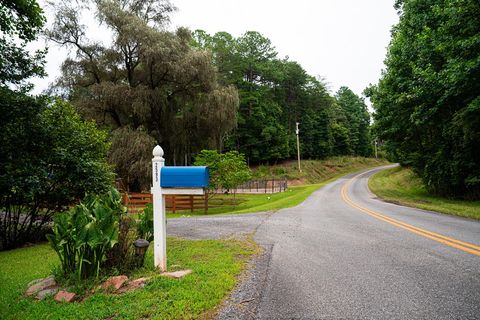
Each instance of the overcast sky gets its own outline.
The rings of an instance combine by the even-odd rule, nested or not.
[[[271,40],[278,52],[280,58],[287,56],[292,60],[299,62],[309,74],[324,78],[332,94],[341,86],[345,85],[351,88],[355,93],[360,94],[369,83],[376,83],[381,73],[392,26],[398,22],[398,17],[393,6],[395,0],[298,0],[294,1],[274,0],[170,0],[179,10],[172,15],[171,28],[186,26],[192,30],[202,29],[212,34],[219,31],[226,31],[237,37],[248,31],[258,31]],[[65,51],[54,45],[50,45],[47,63],[48,78],[35,81],[35,93],[42,92],[59,74],[59,68],[66,55]],[[48,10],[46,18],[51,18]]]

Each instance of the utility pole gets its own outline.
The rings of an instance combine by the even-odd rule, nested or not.
[[[300,152],[299,135],[299,122],[296,122],[296,130],[297,146],[298,164],[298,168],[299,172],[302,172],[301,168],[300,157]]]
[[[376,137],[374,141],[375,151],[375,158],[378,158],[377,147],[377,139]]]

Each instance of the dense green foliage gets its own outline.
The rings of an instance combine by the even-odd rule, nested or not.
[[[123,212],[123,208],[120,195],[113,187],[108,194],[101,196],[89,195],[75,207],[66,212],[56,215],[54,219],[53,234],[48,234],[47,238],[50,244],[57,254],[61,263],[63,274],[68,276],[75,275],[79,280],[88,278],[93,276],[98,277],[100,272],[100,268],[106,257],[107,253],[118,241],[119,225],[119,221]]]
[[[336,98],[331,95],[322,81],[309,75],[299,64],[286,58],[280,59],[270,40],[257,32],[249,31],[237,39],[224,31],[211,35],[199,30],[193,33],[181,27],[173,33],[164,27],[172,8],[169,2],[148,0],[104,1],[82,0],[89,8],[72,3],[57,3],[55,24],[47,33],[51,40],[75,50],[76,56],[63,61],[63,74],[54,87],[72,102],[84,116],[111,130],[112,148],[108,160],[116,166],[116,173],[131,190],[149,189],[149,151],[156,143],[162,145],[167,155],[167,162],[174,165],[191,163],[195,155],[203,149],[215,149],[220,152],[235,151],[245,154],[248,163],[274,162],[296,156],[295,122],[300,122],[300,137],[302,158],[316,159],[334,155],[370,155],[369,118],[364,101],[347,88],[342,88]],[[89,39],[88,30],[79,20],[82,10],[94,13],[102,27],[107,28],[112,41],[96,42]]]
[[[32,97],[27,94],[29,88],[23,81],[34,75],[43,76],[44,52],[38,51],[32,54],[25,48],[26,44],[36,39],[45,22],[42,10],[35,0],[1,1],[0,6],[0,193],[0,249],[8,249],[23,245],[26,241],[35,241],[43,238],[46,223],[50,220],[53,214],[76,202],[87,192],[102,192],[107,191],[113,181],[113,174],[106,160],[109,145],[106,141],[106,133],[98,130],[93,122],[84,122],[69,103],[44,97]],[[20,87],[20,91],[11,91],[14,86]]]
[[[238,103],[237,90],[232,86],[223,86],[218,83],[216,72],[209,53],[190,47],[191,37],[189,30],[180,28],[174,32],[165,31],[164,25],[172,8],[167,1],[144,0],[140,1],[85,1],[90,7],[88,14],[97,16],[99,25],[108,28],[106,34],[112,34],[112,39],[103,43],[90,41],[86,26],[80,23],[80,15],[84,7],[75,3],[58,3],[54,26],[47,33],[51,40],[71,48],[76,52],[76,57],[65,60],[62,67],[63,74],[56,86],[77,108],[86,118],[93,119],[100,125],[113,131],[113,145],[110,161],[116,165],[119,176],[134,189],[148,189],[150,170],[148,170],[153,142],[160,143],[168,156],[167,161],[174,164],[189,164],[193,155],[205,148],[222,149],[224,135],[235,126]]]
[[[45,20],[43,13],[36,0],[11,0],[0,2],[0,85],[4,86],[8,84],[22,84],[23,81],[31,76],[44,74],[43,66],[45,51],[36,51],[33,55],[25,49],[26,44],[36,39],[44,24]]]
[[[236,188],[239,185],[247,181],[251,178],[251,172],[246,162],[244,155],[239,153],[236,151],[231,151],[221,154],[220,154],[215,150],[202,150],[195,158],[194,166],[208,166],[210,175],[209,184],[209,188],[214,192],[219,189],[225,189],[227,193],[232,189]]]
[[[376,111],[375,116],[376,135],[385,141],[385,148],[392,159],[411,166],[418,173],[429,190],[438,195],[480,199],[480,13],[480,3],[475,0],[399,0],[396,5],[400,13],[400,22],[394,29],[386,60],[387,68],[378,84],[367,89],[366,93],[370,96]]]
[[[106,162],[106,155],[108,150],[107,133],[98,130],[93,122],[84,122],[69,104],[61,101],[50,101],[43,97],[36,98],[0,87],[0,181],[0,211],[2,215],[0,223],[1,249],[12,248],[37,239],[42,228],[54,213],[75,202],[84,196],[86,192],[106,192],[113,181],[113,175],[110,167]]]
[[[342,139],[336,139],[339,143],[343,143],[346,145],[338,149],[336,153],[340,153],[342,149],[346,149],[346,154],[352,154],[362,156],[369,156],[372,152],[370,133],[370,116],[364,101],[354,93],[348,87],[341,87],[337,93],[336,96],[337,101],[344,114],[340,113],[342,117],[339,116],[338,121],[348,130],[337,133],[343,137]]]
[[[250,163],[269,162],[295,157],[296,151],[295,124],[300,121],[300,135],[302,158],[322,158],[333,155],[347,154],[370,155],[370,143],[368,131],[369,118],[364,101],[347,88],[342,88],[337,95],[338,101],[328,93],[325,85],[319,80],[309,75],[299,64],[288,59],[278,59],[276,51],[269,39],[256,32],[247,32],[237,39],[224,31],[211,35],[199,29],[194,33],[194,46],[207,49],[212,52],[213,59],[219,73],[219,78],[224,85],[234,85],[239,91],[240,103],[237,128],[226,138],[226,148],[244,153]]]

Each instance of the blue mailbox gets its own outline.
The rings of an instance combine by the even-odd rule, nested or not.
[[[160,186],[163,188],[207,188],[209,185],[209,171],[207,167],[203,166],[189,166],[181,167],[173,166],[169,167],[167,166],[161,168],[160,173]]]

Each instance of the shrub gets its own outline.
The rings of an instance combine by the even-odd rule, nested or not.
[[[221,188],[226,189],[228,193],[230,189],[234,189],[239,185],[251,179],[251,172],[246,162],[244,155],[239,153],[236,151],[230,151],[221,155],[215,150],[202,150],[195,158],[194,164],[200,166],[208,166],[210,173],[210,189],[215,190]]]
[[[119,228],[118,241],[107,253],[105,264],[106,268],[114,270],[123,273],[130,271],[135,265],[135,249],[133,244],[137,237],[137,224],[136,220],[129,216],[121,215],[119,222]]]
[[[63,273],[66,275],[76,274],[77,279],[85,279],[93,276],[98,277],[101,266],[105,259],[107,252],[118,242],[119,220],[124,209],[121,203],[121,199],[120,194],[113,187],[108,194],[101,196],[87,195],[81,203],[69,211],[58,215],[54,218],[53,234],[47,235],[48,241],[59,256]]]
[[[62,211],[68,206],[77,202],[87,193],[106,193],[113,182],[113,174],[105,159],[109,146],[106,133],[97,129],[93,122],[84,122],[69,103],[60,101],[53,102],[44,97],[31,97],[19,92],[15,92],[5,88],[0,88],[0,245],[0,249],[9,249],[19,246],[28,241],[38,240],[42,229],[51,218],[54,213]]]

